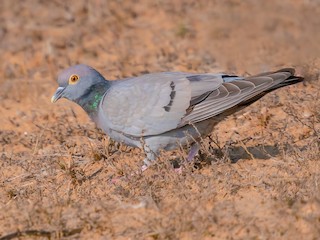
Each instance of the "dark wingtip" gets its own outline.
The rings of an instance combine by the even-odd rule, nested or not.
[[[295,69],[293,68],[285,68],[281,69],[275,72],[289,72],[292,76],[287,79],[288,80],[294,81],[296,82],[300,82],[304,81],[304,77],[300,76],[296,76],[294,75],[295,73]]]
[[[293,76],[295,75],[291,76],[281,83],[271,88],[264,92],[266,93],[270,92],[276,89],[291,85],[296,84],[300,82],[304,81],[304,78],[299,76]]]
[[[281,69],[275,72],[288,72],[292,75],[290,77],[285,80],[282,84],[284,86],[290,85],[293,84],[304,81],[304,77],[298,76],[293,75],[295,74],[295,69],[293,68],[285,68]]]

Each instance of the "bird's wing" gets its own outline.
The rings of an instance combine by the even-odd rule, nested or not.
[[[187,110],[190,108],[190,104],[197,104],[204,100],[213,91],[217,90],[223,84],[222,74],[202,74],[176,73],[161,73],[149,74],[138,77],[125,80],[116,81],[105,94],[100,104],[99,115],[101,119],[98,121],[111,129],[129,135],[139,137],[153,135],[157,135],[174,129],[181,125],[182,118],[187,114]]]
[[[240,78],[226,77],[223,84],[217,89],[211,92],[209,96],[205,100],[193,105],[191,103],[188,113],[181,121],[179,126],[183,126],[189,124],[196,123],[207,119],[217,115],[237,105],[245,102],[255,97],[264,92],[277,88],[277,86],[281,87],[281,83],[282,83],[287,79],[293,76],[294,70],[292,69],[284,69],[283,71],[261,74],[256,76],[245,78]]]

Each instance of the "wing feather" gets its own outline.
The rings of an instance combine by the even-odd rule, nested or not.
[[[235,106],[240,103],[245,101],[265,91],[282,82],[288,78],[293,74],[289,72],[276,72],[266,75],[256,76],[238,80],[225,82],[216,91],[213,96],[208,96],[205,100],[193,107],[192,111],[187,114],[181,121],[180,126],[181,126],[202,121],[217,115]]]

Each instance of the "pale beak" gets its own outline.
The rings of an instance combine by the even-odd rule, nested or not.
[[[62,94],[65,89],[65,87],[58,87],[54,95],[52,96],[51,101],[53,103],[54,103],[62,97]]]

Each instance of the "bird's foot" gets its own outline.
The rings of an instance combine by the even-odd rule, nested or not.
[[[175,168],[173,169],[175,173],[180,174],[182,174],[184,169],[184,168],[185,167],[181,166],[177,168]]]
[[[200,144],[196,142],[195,142],[191,145],[190,150],[186,159],[186,163],[185,164],[192,163],[197,155],[198,155],[200,148]],[[176,173],[181,174],[182,174],[183,170],[185,169],[184,163],[173,163],[173,169]]]

